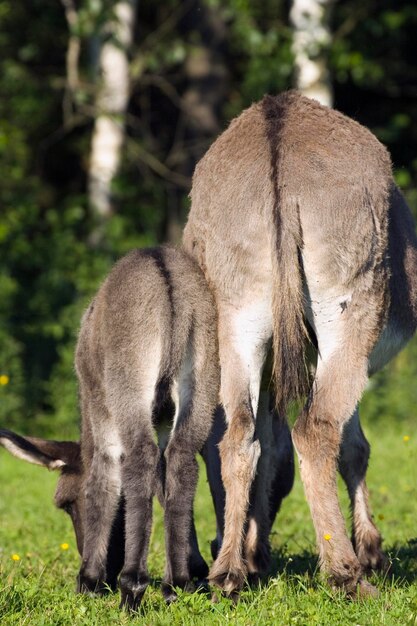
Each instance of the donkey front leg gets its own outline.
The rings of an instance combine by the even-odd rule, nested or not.
[[[292,489],[294,478],[294,456],[290,430],[285,417],[279,415],[275,410],[270,408],[271,400],[269,393],[263,392],[260,397],[255,435],[259,439],[262,453],[258,463],[257,472],[251,494],[246,537],[245,542],[245,555],[249,573],[254,580],[268,572],[270,561],[270,545],[269,538],[273,523],[283,500]]]
[[[221,399],[226,414],[227,430],[220,445],[221,473],[226,494],[225,509],[225,522],[223,542],[217,558],[210,571],[209,580],[230,594],[242,588],[248,570],[243,556],[243,541],[251,488],[261,450],[259,441],[255,439],[255,417],[257,412],[261,374],[266,354],[267,344],[272,331],[272,318],[269,301],[266,299],[239,309],[218,303],[219,321],[219,345],[221,369]]]
[[[83,593],[91,592],[102,593],[106,591],[108,550],[113,523],[117,515],[121,490],[120,458],[122,450],[118,434],[112,419],[101,398],[97,398],[91,403],[84,398],[82,402],[83,419],[87,421],[91,417],[93,425],[94,445],[92,460],[85,485],[85,515],[82,563],[77,580],[77,591]],[[90,407],[94,412],[88,414]]]
[[[270,516],[269,505],[272,481],[274,476],[273,467],[273,440],[272,415],[269,409],[269,394],[261,394],[258,409],[255,436],[259,441],[262,452],[258,462],[256,476],[251,490],[246,533],[244,544],[244,554],[249,575],[252,581],[256,581],[258,577],[266,573],[270,563],[270,545],[269,541],[270,525]]]
[[[216,537],[211,542],[211,554],[214,561],[216,559],[223,541],[224,523],[225,494],[223,483],[221,477],[221,464],[219,450],[219,445],[223,438],[226,431],[226,422],[223,407],[219,405],[216,409],[209,437],[201,452],[205,463],[207,477],[214,506],[216,518]]]
[[[132,416],[132,428],[126,429],[124,443],[125,454],[122,464],[122,486],[125,499],[125,561],[120,577],[121,605],[133,611],[138,609],[149,582],[147,567],[147,559],[152,520],[152,501],[156,488],[157,474],[160,452],[154,438],[151,423],[151,413],[147,416]]]
[[[385,569],[388,563],[387,559],[381,548],[382,541],[380,533],[373,522],[368,501],[369,497],[365,479],[370,451],[370,447],[361,428],[358,409],[356,409],[344,428],[339,460],[339,470],[346,484],[350,498],[352,515],[352,538],[355,551],[363,570],[368,573],[373,570]]]

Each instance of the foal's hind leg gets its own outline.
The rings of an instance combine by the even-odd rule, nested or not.
[[[344,428],[339,460],[339,470],[346,484],[351,502],[352,518],[352,536],[354,548],[360,563],[364,571],[368,572],[372,570],[386,568],[387,560],[381,549],[381,536],[372,519],[368,501],[369,497],[365,479],[369,456],[370,448],[360,425],[358,409],[356,409]]]
[[[162,589],[165,600],[169,603],[177,598],[173,587],[187,588],[190,578],[190,537],[193,503],[198,477],[198,466],[195,456],[197,450],[191,449],[185,432],[172,438],[165,452],[166,464],[165,493],[164,507],[165,529],[166,566]]]
[[[124,456],[122,464],[122,485],[125,502],[125,560],[120,577],[121,605],[133,610],[138,608],[149,582],[147,566],[147,559],[152,520],[152,504],[153,496],[156,490],[157,474],[160,452],[155,440],[152,424],[152,400],[145,404],[144,398],[148,394],[142,393],[129,405],[129,411],[123,415],[123,438]],[[142,397],[142,402],[137,400]]]
[[[164,506],[165,524],[166,567],[162,589],[166,601],[171,602],[177,598],[173,587],[187,588],[192,574],[190,568],[193,564],[193,555],[199,554],[193,519],[193,505],[198,477],[198,466],[195,455],[200,451],[208,436],[218,397],[218,380],[216,355],[212,354],[213,346],[207,346],[207,341],[199,342],[199,332],[196,328],[190,340],[185,358],[173,387],[176,409],[174,423],[169,442],[164,454],[165,460]],[[198,345],[197,355],[195,343]]]

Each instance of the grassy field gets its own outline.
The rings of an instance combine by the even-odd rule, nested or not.
[[[376,426],[365,425],[365,431],[372,445],[372,455],[368,478],[374,515],[383,534],[385,547],[392,561],[392,569],[388,576],[375,576],[373,581],[381,591],[380,598],[355,603],[347,601],[342,595],[332,593],[317,572],[313,529],[298,475],[293,491],[284,504],[275,524],[272,537],[273,564],[270,578],[258,588],[244,591],[236,607],[225,597],[214,605],[207,594],[182,594],[177,604],[165,607],[158,587],[163,570],[163,538],[161,512],[156,505],[149,566],[156,583],[147,590],[140,615],[133,618],[118,610],[119,595],[111,595],[105,598],[92,598],[74,594],[74,585],[79,559],[69,518],[53,506],[52,499],[56,481],[55,474],[12,458],[4,451],[0,450],[0,624],[14,624],[40,625],[117,624],[139,623],[148,625],[165,624],[261,624],[396,625],[417,624],[417,439],[417,432],[411,422],[378,430]],[[209,560],[209,544],[214,535],[214,517],[204,471],[202,467],[196,505],[196,523],[203,555]],[[347,499],[341,486],[343,505],[348,516]]]

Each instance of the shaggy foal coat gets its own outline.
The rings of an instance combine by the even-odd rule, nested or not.
[[[123,496],[125,513],[125,557],[120,579],[122,603],[132,609],[137,608],[148,584],[147,555],[152,517],[152,497],[158,491],[164,507],[165,518],[166,568],[162,589],[167,602],[174,598],[173,586],[185,586],[190,578],[189,565],[193,499],[197,483],[198,469],[195,455],[203,446],[209,434],[218,398],[219,373],[217,350],[215,307],[203,276],[198,267],[184,252],[169,247],[133,251],[117,263],[83,316],[75,360],[79,384],[82,419],[82,460],[86,472],[83,550],[78,585],[80,591],[98,591],[106,579],[106,562],[112,526]],[[175,405],[175,414],[165,451],[161,451],[155,440],[154,423],[171,397]]]

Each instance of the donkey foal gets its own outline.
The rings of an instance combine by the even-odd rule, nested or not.
[[[83,463],[86,467],[85,498],[85,526],[82,564],[78,578],[78,591],[100,591],[106,578],[106,562],[112,527],[123,495],[125,511],[125,559],[120,579],[122,604],[134,610],[138,607],[148,584],[147,557],[152,518],[152,498],[157,492],[165,509],[166,568],[162,588],[165,599],[169,602],[175,599],[174,586],[185,587],[190,579],[189,565],[193,499],[197,482],[198,468],[195,456],[207,440],[218,398],[219,379],[215,307],[201,272],[184,252],[169,247],[133,251],[116,264],[82,319],[75,361],[79,382],[83,429],[91,430],[92,450],[82,449]],[[170,397],[176,406],[167,447],[162,453],[156,442],[153,421]]]

